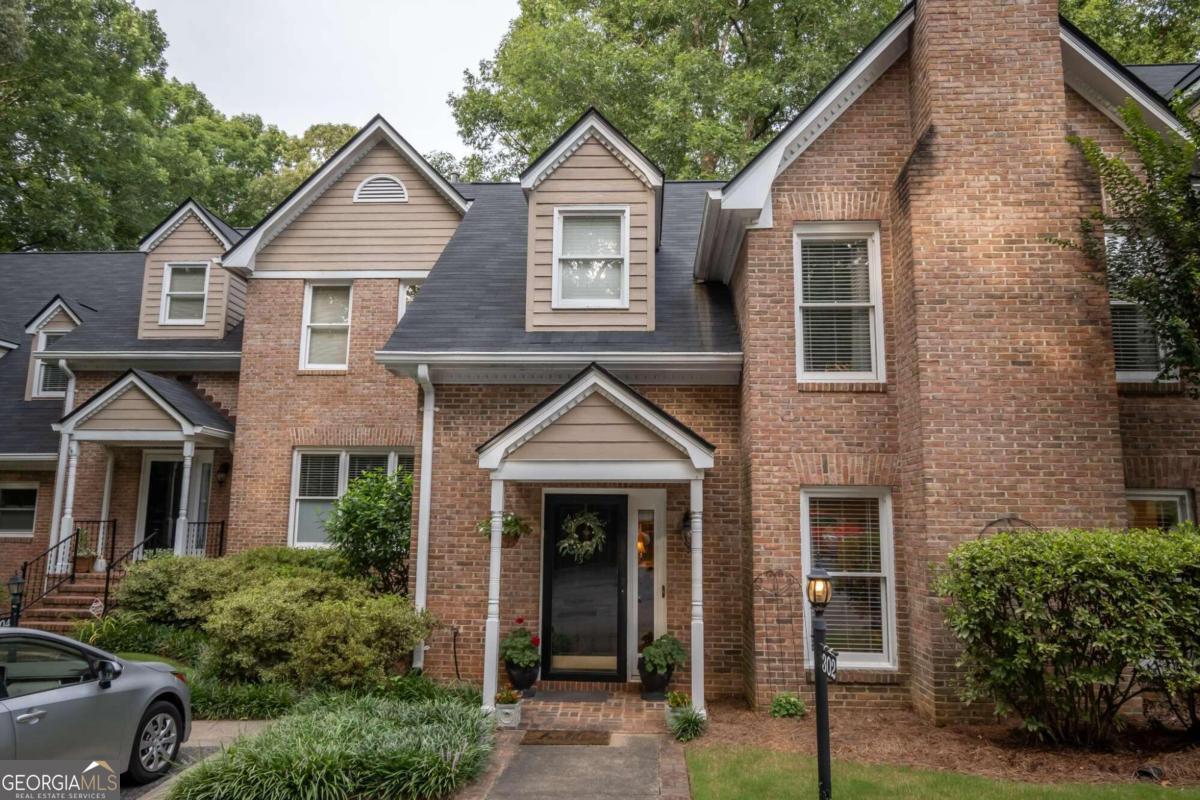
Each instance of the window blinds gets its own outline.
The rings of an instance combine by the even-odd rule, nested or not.
[[[813,565],[826,569],[835,579],[834,598],[825,612],[828,628],[828,642],[833,649],[862,654],[883,654],[885,649],[886,579],[883,563],[879,502],[877,498],[835,497],[812,497],[809,502],[809,528]]]
[[[802,239],[800,246],[800,315],[803,367],[806,372],[838,372],[871,373],[874,368],[872,322],[873,310],[868,239],[861,238],[844,240]]]

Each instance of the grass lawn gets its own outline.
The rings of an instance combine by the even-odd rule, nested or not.
[[[1200,788],[1177,789],[1141,784],[1129,784],[1106,786],[1075,784],[1037,785],[992,780],[980,777],[892,766],[849,763],[834,760],[832,769],[833,795],[839,800],[897,799],[930,800],[1042,800],[1148,800],[1177,798],[1200,800]],[[816,764],[814,757],[750,748],[694,747],[686,750],[693,800],[755,800],[763,798],[808,800],[817,796]]]
[[[133,652],[119,652],[115,654],[122,659],[132,661],[141,661],[165,663],[181,671],[186,670],[186,665],[172,659],[152,654]]]

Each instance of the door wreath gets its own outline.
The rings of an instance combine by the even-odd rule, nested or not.
[[[557,544],[557,549],[560,555],[571,557],[578,565],[586,562],[603,549],[606,542],[606,534],[603,521],[595,512],[581,511],[567,517],[562,526],[562,535]]]

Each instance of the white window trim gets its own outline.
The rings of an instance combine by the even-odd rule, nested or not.
[[[409,197],[406,184],[396,175],[384,173],[369,175],[361,181],[356,188],[353,197],[353,203],[389,203],[394,204],[403,203],[407,203]],[[402,199],[378,198],[366,198],[361,196],[362,188],[372,181],[381,178],[387,179],[397,184],[400,188],[404,195]]]
[[[847,669],[889,671],[898,671],[896,580],[891,490],[884,487],[816,487],[801,490],[801,529],[802,563],[805,576],[812,567],[810,516],[810,499],[823,497],[872,498],[879,500],[881,562],[880,566],[885,585],[883,617],[884,651],[882,655],[856,653],[845,651],[839,652],[839,666]],[[806,632],[805,660],[806,668],[812,669],[814,665],[811,643],[812,617],[811,609],[806,594],[803,600]],[[837,591],[836,572],[834,576],[833,585],[835,595]]]
[[[36,399],[64,398],[67,391],[47,391],[42,389],[44,371],[48,363],[46,358],[37,358],[32,389],[30,396]],[[57,334],[64,335],[70,332],[65,330],[39,330],[36,335],[36,351],[41,352],[46,350],[47,344],[46,338],[47,334]]]
[[[1178,379],[1169,376],[1160,380],[1161,370],[1124,370],[1116,369],[1116,379],[1118,383],[1153,383],[1158,382],[1169,383],[1174,382]],[[1110,296],[1110,306],[1129,306],[1138,307],[1138,303]],[[1109,339],[1114,351],[1114,360],[1116,356],[1112,332],[1112,319],[1110,313],[1110,334]],[[1162,364],[1165,357],[1165,352],[1159,342],[1159,363]]]
[[[595,205],[561,206],[554,209],[552,256],[552,309],[629,309],[630,261],[629,233],[630,221],[630,205],[601,204]],[[621,233],[623,262],[621,284],[621,296],[617,299],[563,299],[562,294],[562,286],[560,269],[562,234],[562,220],[564,216],[603,214],[617,214],[621,215]]]
[[[388,474],[394,473],[398,467],[400,450],[390,447],[375,447],[365,446],[348,448],[334,447],[306,447],[294,449],[290,493],[288,531],[288,546],[296,548],[327,548],[331,546],[328,542],[297,542],[296,537],[296,530],[298,502],[302,499],[313,499],[332,500],[337,498],[299,497],[299,485],[301,459],[303,455],[339,454],[339,465],[337,499],[344,495],[348,485],[349,461],[351,454],[384,453],[388,455]]]
[[[310,281],[306,283],[302,315],[299,368],[302,371],[347,371],[351,344],[351,328],[353,316],[353,282],[332,280],[330,281]],[[342,364],[308,364],[309,330],[313,325],[310,321],[312,294],[314,286],[346,286],[349,290],[347,321],[344,326],[347,332],[346,359]],[[316,323],[317,327],[332,328],[340,328],[344,325],[331,323]]]
[[[159,324],[165,326],[203,326],[206,322],[208,293],[211,268],[209,262],[169,262],[163,265],[163,274],[160,301],[160,309]],[[196,268],[203,267],[205,271],[204,276],[204,285],[202,297],[203,302],[201,316],[197,318],[181,319],[170,319],[168,313],[169,302],[173,294],[179,294],[191,297],[197,296],[195,292],[170,292],[170,285],[171,273],[174,268]]]
[[[1185,489],[1158,490],[1128,489],[1125,493],[1126,500],[1138,500],[1151,501],[1174,500],[1179,506],[1181,511],[1180,520],[1186,522],[1194,521],[1190,491]]]
[[[31,489],[35,491],[35,495],[33,519],[33,528],[27,532],[21,531],[8,531],[0,530],[0,539],[28,539],[32,538],[36,530],[39,506],[41,498],[40,485],[35,482],[0,482],[0,489]]]
[[[419,290],[423,282],[419,280],[403,280],[399,282],[399,293],[397,323],[406,315],[408,303],[407,296],[407,290],[409,286],[416,286]]]
[[[886,371],[880,236],[880,225],[875,222],[825,222],[821,223],[801,223],[794,226],[793,237],[794,291],[793,300],[797,383],[885,383]],[[840,308],[867,307],[867,304],[834,303],[830,304],[802,304],[802,281],[801,245],[802,239],[842,239],[848,237],[865,237],[868,241],[871,323],[872,370],[868,372],[833,372],[805,371],[804,366],[804,348],[801,306],[816,308]]]

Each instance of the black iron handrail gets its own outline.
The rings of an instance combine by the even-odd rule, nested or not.
[[[23,562],[21,568],[24,589],[21,603],[11,611],[10,618],[19,623],[20,614],[66,583],[74,583],[77,576],[76,565],[80,559],[95,559],[98,554],[97,545],[102,534],[110,547],[116,540],[117,520],[77,520],[73,522],[71,533],[34,558]]]
[[[115,594],[115,582],[123,577],[129,566],[144,559],[149,553],[173,548],[162,547],[167,543],[165,528],[155,528],[145,537],[119,556],[115,556],[115,539],[109,541],[109,553],[105,575],[102,615],[106,615],[116,605]],[[195,555],[216,558],[225,554],[225,521],[213,522],[190,522],[188,526],[182,552],[187,555]]]

